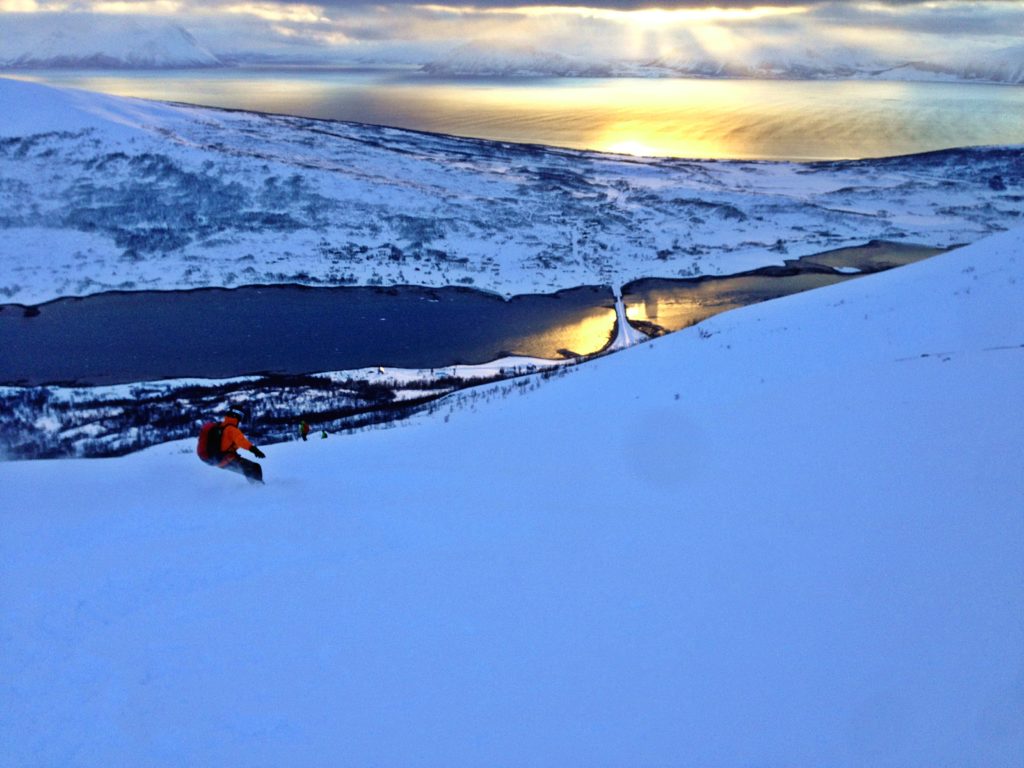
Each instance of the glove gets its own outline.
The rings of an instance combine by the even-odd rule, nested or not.
[[[250,449],[252,454],[258,458],[262,459],[266,457],[264,453],[258,448],[258,447],[254,446]]]

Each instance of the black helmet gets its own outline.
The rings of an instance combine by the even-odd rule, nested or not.
[[[244,420],[247,414],[243,408],[236,406],[231,406],[225,413],[225,417],[232,417],[240,422]]]

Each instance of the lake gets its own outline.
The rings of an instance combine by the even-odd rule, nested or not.
[[[0,304],[0,384],[35,385],[65,383],[101,385],[185,377],[222,378],[261,373],[298,374],[381,366],[419,369],[488,362],[513,354],[552,359],[584,357],[606,349],[617,329],[613,293],[607,286],[585,286],[556,293],[514,296],[510,299],[464,287],[429,288],[412,286],[314,288],[295,284],[172,291],[111,292],[59,299],[34,307]],[[722,311],[831,284],[916,261],[940,252],[937,248],[874,241],[864,246],[835,250],[732,276],[640,280],[622,287],[627,321],[652,336],[685,328]]]
[[[693,79],[438,78],[408,69],[374,70],[251,67],[222,69],[145,72],[71,71],[15,71],[3,75],[115,94],[241,109],[361,122],[488,139],[655,156],[727,159],[815,160],[899,155],[959,146],[1024,143],[1024,87],[1004,85],[843,81],[769,81]]]
[[[222,378],[261,373],[293,374],[383,366],[415,369],[489,362],[512,354],[554,359],[589,355],[606,347],[615,328],[614,298],[609,288],[587,286],[545,295],[500,296],[466,288],[374,287],[311,288],[297,284],[170,291],[107,292],[83,297],[61,298],[33,308],[0,304],[0,384],[34,385],[60,383],[99,385],[183,377]]]
[[[859,275],[869,274],[913,263],[940,253],[944,250],[925,246],[872,240],[867,245],[839,249],[785,261],[783,266],[769,266],[734,275],[687,278],[647,278],[623,285],[622,294],[627,320],[635,327],[649,335],[656,336],[690,327],[721,312],[845,281]]]

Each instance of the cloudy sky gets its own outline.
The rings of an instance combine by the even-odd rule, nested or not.
[[[705,56],[736,60],[789,53],[799,56],[809,49],[842,59],[965,59],[1024,44],[1024,0],[960,1],[875,0],[868,2],[799,2],[720,0],[714,3],[635,0],[476,0],[439,0],[435,3],[404,0],[302,2],[283,0],[95,0],[0,0],[0,38],[21,34],[24,29],[44,30],[71,16],[97,15],[173,21],[189,30],[202,45],[219,54],[251,52],[342,60],[363,58],[421,63],[469,41],[495,47],[526,46],[584,57],[640,59]]]

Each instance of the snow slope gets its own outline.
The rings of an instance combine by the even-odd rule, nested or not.
[[[200,464],[185,444],[167,445],[118,460],[0,463],[0,765],[750,766],[1010,766],[1024,762],[1024,406],[1024,230],[1017,229],[909,267],[717,316],[701,326],[601,359],[520,397],[484,397],[396,429],[266,447],[268,485],[259,489]]]
[[[1020,224],[1024,197],[1024,152],[1020,147],[963,149],[899,158],[813,164],[655,160],[450,137],[356,124],[169,105],[0,79],[0,300],[27,304],[114,289],[161,289],[290,282],[317,285],[408,283],[433,286],[463,284],[507,294],[554,291],[584,284],[620,285],[641,277],[732,273],[872,239],[902,240],[940,247],[960,243]]]

